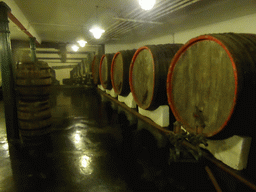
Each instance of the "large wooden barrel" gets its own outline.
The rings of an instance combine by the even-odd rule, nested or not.
[[[116,94],[117,93],[119,95],[126,96],[130,93],[129,80],[129,72],[130,64],[132,60],[132,58],[136,50],[128,50],[124,51],[120,51],[115,54],[112,61],[111,68],[111,80],[112,86]]]
[[[166,81],[168,69],[171,61],[175,54],[179,49],[183,45],[179,44],[166,44],[162,45],[152,45],[144,46],[138,49],[135,53],[132,60],[130,67],[129,78],[130,88],[133,95],[134,99],[138,106],[144,109],[151,110],[156,109],[160,105],[164,105],[168,104],[166,94]]]
[[[47,99],[46,101],[42,101],[30,102],[19,101],[17,107],[18,111],[17,112],[19,123],[20,132],[22,136],[29,136],[29,137],[33,136],[37,136],[44,135],[49,132],[49,126],[50,128],[52,122],[51,115],[51,111],[50,107],[49,102]]]
[[[103,88],[106,89],[110,90],[112,89],[111,78],[110,72],[111,70],[111,65],[114,54],[104,54],[101,58],[99,71],[100,81]]]
[[[191,132],[196,132],[199,130],[209,137],[222,135],[228,136],[234,134],[246,134],[243,130],[249,130],[256,126],[256,61],[256,35],[226,33],[228,34],[215,34],[205,35],[194,38],[189,41],[181,48],[172,61],[171,65],[168,72],[167,87],[168,102],[177,121],[181,122],[184,128]]]
[[[100,84],[99,71],[100,62],[101,56],[99,55],[95,55],[92,63],[92,75],[94,84],[96,85]]]
[[[51,83],[52,85],[51,77],[52,77],[51,73],[51,69],[46,62],[38,61],[36,62],[25,62],[17,66],[16,78],[17,92],[20,97],[20,99],[25,100],[44,100],[49,98]]]

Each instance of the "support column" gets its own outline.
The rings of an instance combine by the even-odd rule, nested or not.
[[[34,37],[29,37],[30,41],[31,56],[31,61],[36,62],[37,58],[36,60],[36,38]]]
[[[98,49],[98,55],[102,55],[105,54],[105,44],[101,44]]]
[[[59,51],[60,49],[59,54],[61,58],[61,62],[63,63],[66,63],[67,57],[67,53],[66,44],[64,43],[59,45]]]
[[[3,99],[4,101],[5,115],[7,135],[8,140],[19,139],[18,119],[17,115],[16,96],[14,86],[15,86],[15,82],[13,76],[13,68],[11,52],[10,31],[9,32],[8,12],[11,11],[9,7],[3,2],[0,2],[0,61],[2,76]]]

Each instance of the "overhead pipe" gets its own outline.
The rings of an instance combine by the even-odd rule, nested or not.
[[[138,7],[139,8],[135,9],[126,15],[125,18],[134,19],[138,19],[140,15],[141,16],[144,17],[142,16],[148,15],[148,12],[147,11],[143,11]],[[150,12],[151,15],[155,12],[162,8],[162,9],[166,8],[166,6],[162,6],[166,4],[166,1],[162,1],[158,3],[157,3],[154,9],[151,11]],[[115,23],[108,28],[107,29],[105,33],[106,34],[108,34],[112,32],[113,31],[115,31],[114,28],[121,28],[121,27],[124,23],[125,22],[120,22],[120,23],[116,25],[116,23]]]
[[[161,25],[164,23],[160,22],[150,21],[145,20],[141,20],[133,19],[123,18],[113,17],[113,19],[123,21],[125,21],[137,23],[141,23],[154,24]]]
[[[28,37],[35,37],[36,39],[36,43],[40,44],[41,43],[41,39],[35,30],[30,24],[26,17],[25,16],[22,12],[18,5],[16,4],[15,0],[3,0],[3,2],[4,2],[10,7],[12,11],[8,13],[8,15],[9,19],[19,27],[24,33],[28,35]]]
[[[119,24],[114,23],[114,25],[110,25],[113,27],[111,29],[107,29],[104,36],[111,37],[116,36],[110,33],[114,32],[116,34],[123,34],[142,25],[142,23],[135,23],[131,24],[128,20],[136,20],[145,19],[145,17],[148,17],[148,12],[144,11],[145,12],[142,12],[137,9],[136,9],[130,12],[134,14],[127,14],[124,19],[128,22],[119,22]],[[195,0],[191,1],[187,0],[177,0],[170,2],[162,1],[156,5],[156,7],[151,11],[150,12],[150,16],[156,20],[174,11],[176,11],[189,5],[195,3],[200,0]],[[153,21],[147,21],[150,22],[155,22]],[[127,19],[125,18],[130,17]]]

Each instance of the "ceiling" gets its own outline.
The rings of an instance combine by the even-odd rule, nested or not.
[[[158,0],[154,8],[149,11],[145,11],[140,8],[137,0],[54,0],[13,0],[29,22],[25,28],[33,28],[44,43],[45,42],[70,43],[75,42],[80,38],[84,39],[91,45],[96,44],[131,43],[160,36],[195,27],[225,20],[249,14],[256,13],[256,0],[163,0]],[[89,30],[96,23],[106,30],[100,40],[95,40]],[[11,35],[11,39],[24,39],[27,37],[18,28],[15,24],[10,24]],[[96,6],[98,6],[97,13],[98,13],[96,18]]]
[[[48,63],[52,67],[60,68],[61,67],[72,68],[79,63],[88,57],[88,53],[97,53],[101,49],[103,44],[119,44],[136,43],[165,35],[174,34],[178,32],[243,16],[256,13],[256,0],[156,0],[156,4],[153,9],[149,11],[145,11],[140,8],[137,0],[37,0],[4,0],[12,9],[12,13],[17,20],[14,24],[10,17],[10,35],[12,42],[16,40],[24,40],[28,41],[28,31],[40,44],[37,45],[37,58]],[[106,31],[99,40],[94,39],[92,35],[88,30],[96,24],[100,25]],[[71,45],[81,38],[88,42],[86,47],[82,48],[75,54],[71,49]],[[60,50],[63,43],[66,48],[65,59],[63,62],[63,55]],[[29,52],[29,44],[20,48]],[[17,21],[21,23],[23,27],[17,26]],[[98,7],[96,12],[96,5]]]

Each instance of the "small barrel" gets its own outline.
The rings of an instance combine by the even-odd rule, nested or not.
[[[21,100],[45,100],[49,98],[50,90],[52,82],[51,77],[52,79],[51,70],[51,69],[46,62],[38,61],[36,62],[25,62],[17,66],[16,78],[17,92],[20,97]]]
[[[101,56],[99,55],[95,55],[92,63],[92,68],[91,66],[92,70],[92,75],[94,84],[96,85],[100,84],[99,69]]]
[[[114,54],[104,54],[101,58],[99,71],[100,81],[103,88],[106,89],[111,90],[112,88],[110,72],[111,70],[111,65]]]
[[[130,66],[129,77],[130,88],[134,99],[138,106],[144,109],[151,110],[155,109],[161,105],[167,105],[166,88],[166,81],[168,69],[171,61],[175,54],[179,49],[183,45],[179,44],[165,44],[163,45],[152,45],[144,46],[140,48],[136,51],[134,55]]]
[[[192,39],[183,46],[175,56],[168,71],[167,88],[168,102],[176,119],[190,132],[201,132],[208,137],[217,137],[230,136],[234,134],[248,134],[256,125],[256,71],[256,35],[244,34],[224,33],[226,34],[217,34],[203,35]]]
[[[44,101],[32,102],[19,101],[18,104],[17,108],[17,112],[19,123],[20,132],[22,136],[38,136],[43,135],[49,132],[49,128],[50,128],[52,122],[51,115],[51,111],[50,107],[49,102],[48,100]]]
[[[115,54],[112,61],[111,68],[111,80],[112,86],[116,94],[124,96],[126,96],[130,93],[129,80],[129,72],[130,64],[132,60],[132,58],[136,50],[127,50],[125,51],[120,51]]]

